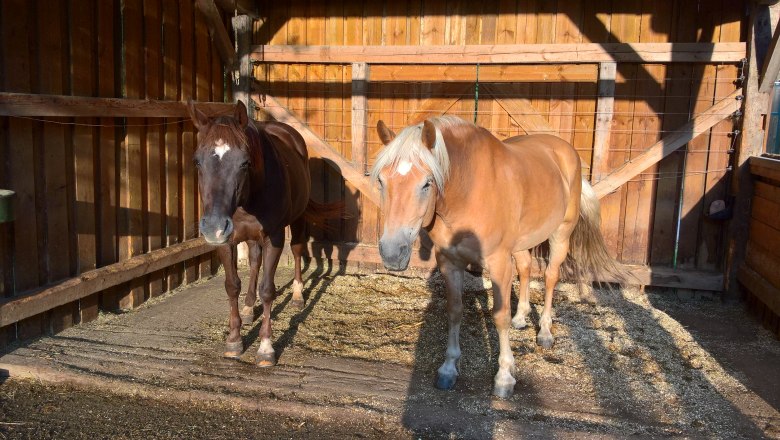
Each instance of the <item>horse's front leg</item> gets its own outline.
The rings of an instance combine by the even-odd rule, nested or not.
[[[494,395],[501,398],[509,398],[513,394],[516,381],[514,377],[515,369],[515,362],[510,344],[509,337],[511,310],[510,298],[512,278],[513,277],[511,259],[509,254],[500,253],[487,259],[488,267],[493,285],[493,307],[492,312],[499,340],[499,368],[494,380]]]
[[[261,247],[258,241],[249,240],[246,242],[248,247],[250,268],[249,284],[245,298],[245,304],[242,309],[240,315],[243,325],[249,325],[255,320],[254,310],[254,306],[257,300],[257,284],[259,268],[262,261]]]
[[[438,370],[436,387],[440,389],[452,389],[457,379],[458,373],[458,365],[461,354],[459,336],[463,310],[462,301],[464,270],[458,267],[438,251],[436,257],[439,269],[444,278],[447,292],[447,307],[449,326],[448,341],[445,360]]]
[[[241,283],[237,273],[237,250],[235,245],[223,245],[217,247],[216,251],[225,271],[225,289],[227,294],[230,309],[229,322],[229,332],[226,341],[226,347],[223,356],[229,358],[238,358],[243,351],[243,344],[240,333],[241,325],[241,320],[238,308],[238,300],[241,287]]]
[[[276,294],[276,290],[274,281],[275,273],[282,251],[282,247],[273,245],[270,239],[266,239],[263,245],[263,271],[260,295],[263,305],[263,321],[259,332],[260,344],[257,354],[257,365],[261,367],[269,367],[276,364],[276,359],[271,339],[272,335],[271,316],[272,304]]]

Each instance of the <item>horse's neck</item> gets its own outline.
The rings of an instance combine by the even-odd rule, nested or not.
[[[263,163],[263,182],[254,181],[249,203],[252,214],[258,217],[262,223],[275,223],[284,217],[285,206],[282,202],[286,199],[285,195],[288,187],[286,174],[273,141],[270,136],[261,134],[255,129],[248,128],[247,131],[253,151],[252,156],[261,155]],[[269,224],[262,225],[267,228],[272,226]],[[263,140],[264,135],[267,139]]]

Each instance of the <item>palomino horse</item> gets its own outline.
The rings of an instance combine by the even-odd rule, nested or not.
[[[341,204],[322,205],[309,200],[311,186],[307,148],[301,135],[290,126],[277,122],[255,122],[249,120],[244,104],[239,101],[232,116],[223,116],[211,119],[189,102],[188,109],[193,121],[202,136],[193,159],[198,171],[200,196],[204,208],[200,223],[200,231],[208,243],[215,245],[226,274],[225,287],[230,303],[229,333],[226,342],[225,357],[238,358],[244,350],[240,332],[241,325],[253,323],[258,271],[262,260],[264,268],[259,291],[263,306],[257,364],[262,367],[275,365],[276,359],[271,340],[271,306],[276,294],[274,282],[275,273],[284,245],[285,227],[289,225],[291,230],[291,247],[295,263],[292,304],[303,308],[301,261],[306,239],[306,220],[322,223],[323,219],[340,216]],[[243,241],[248,241],[250,253],[250,278],[243,309],[239,313],[238,300],[241,284],[237,272],[237,258],[236,245]]]
[[[499,339],[499,368],[494,381],[494,395],[506,398],[513,394],[515,363],[509,341],[512,258],[521,279],[517,313],[510,323],[519,328],[525,327],[529,310],[529,282],[532,259],[530,250],[545,241],[549,242],[549,261],[545,271],[545,300],[537,342],[547,348],[552,346],[552,293],[571,245],[573,271],[581,275],[607,272],[620,276],[621,268],[608,254],[599,230],[600,216],[598,200],[589,184],[582,179],[580,160],[572,146],[557,137],[546,135],[519,136],[503,143],[486,130],[455,117],[445,116],[405,128],[397,137],[380,120],[377,127],[379,137],[386,146],[378,155],[372,175],[380,185],[385,222],[379,252],[386,268],[399,271],[408,268],[413,243],[421,227],[427,231],[433,243],[438,267],[446,282],[449,334],[445,361],[438,370],[437,388],[452,389],[457,378],[460,354],[459,333],[461,323],[464,270],[468,264],[477,264],[488,269],[493,285],[493,315]]]

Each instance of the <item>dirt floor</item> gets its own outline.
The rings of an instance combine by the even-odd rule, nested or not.
[[[626,437],[780,438],[780,342],[744,313],[742,306],[698,299],[682,300],[671,291],[644,292],[631,288],[616,292],[595,291],[591,298],[581,298],[574,288],[564,284],[556,295],[553,349],[545,350],[535,346],[535,329],[513,330],[511,337],[518,370],[515,394],[509,401],[491,398],[492,378],[497,368],[497,340],[490,314],[489,282],[471,276],[467,283],[461,339],[463,350],[459,380],[453,392],[433,388],[436,369],[443,360],[446,340],[446,320],[443,281],[436,273],[427,279],[386,275],[352,275],[321,267],[311,267],[306,275],[306,307],[300,311],[289,308],[291,271],[281,267],[276,281],[281,293],[272,311],[278,367],[260,370],[253,365],[260,319],[244,329],[246,352],[239,362],[220,358],[226,333],[227,301],[220,276],[155,299],[136,310],[120,315],[102,315],[97,321],[13,348],[0,358],[0,375],[11,376],[0,387],[0,438],[331,438],[336,437],[381,438],[621,438]],[[541,285],[533,284],[534,322],[541,310]]]

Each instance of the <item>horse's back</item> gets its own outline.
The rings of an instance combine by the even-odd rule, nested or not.
[[[287,223],[291,222],[298,218],[305,210],[308,204],[311,190],[311,180],[308,163],[308,153],[304,139],[297,130],[286,124],[274,121],[256,122],[255,127],[267,136],[271,141],[278,160],[282,162],[281,165],[288,180],[286,186],[289,191],[290,211]]]
[[[564,177],[570,182],[579,179],[581,174],[581,162],[578,154],[572,145],[557,136],[545,134],[534,134],[528,135],[513,136],[502,141],[525,160],[537,158],[542,161],[549,158],[554,161]]]

